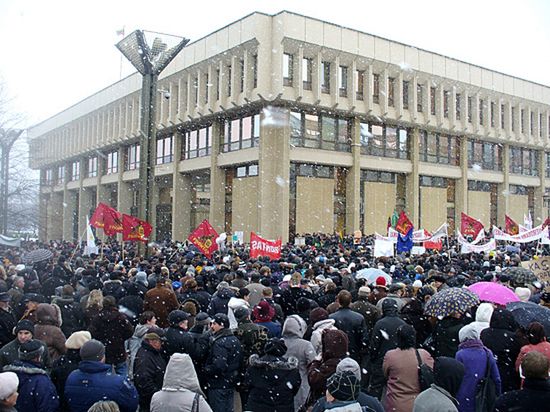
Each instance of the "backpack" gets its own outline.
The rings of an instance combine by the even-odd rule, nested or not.
[[[421,391],[428,389],[434,381],[434,376],[433,369],[423,362],[419,353],[416,348],[415,351],[419,367],[418,368],[418,374]]]
[[[486,350],[487,359],[485,375],[478,383],[476,388],[475,401],[475,412],[493,412],[495,402],[497,397],[496,394],[496,386],[493,380],[490,375],[490,370],[491,366],[489,357],[490,355]]]

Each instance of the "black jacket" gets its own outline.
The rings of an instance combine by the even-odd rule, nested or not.
[[[330,319],[335,319],[335,327],[347,334],[349,342],[348,343],[349,353],[351,357],[358,361],[360,360],[360,356],[361,350],[367,346],[368,332],[365,325],[364,317],[360,314],[348,308],[341,307],[334,313],[330,315]]]
[[[547,379],[531,379],[527,378],[524,382],[522,390],[515,390],[503,394],[497,399],[494,410],[495,412],[530,411],[546,411],[550,410],[550,381]]]
[[[433,338],[433,346],[424,348],[429,351],[430,351],[433,357],[444,356],[454,358],[458,349],[459,341],[458,332],[465,324],[463,320],[450,317],[448,317],[437,322],[432,334]]]
[[[278,302],[281,306],[284,313],[285,317],[295,314],[297,314],[297,302],[302,296],[308,299],[312,299],[313,297],[312,293],[304,289],[297,287],[290,287],[282,292]]]
[[[208,307],[207,312],[211,317],[215,316],[218,313],[228,314],[228,303],[230,299],[233,295],[232,290],[225,288],[218,291],[212,298]]]
[[[164,374],[167,364],[161,352],[151,346],[147,342],[143,341],[140,348],[137,353],[134,362],[134,383],[139,395],[139,400],[140,410],[149,410],[151,399],[154,393],[162,389]]]
[[[246,386],[250,388],[248,400],[245,408],[247,411],[258,412],[270,411],[277,412],[294,412],[294,406],[293,400],[301,385],[301,380],[298,368],[298,360],[293,357],[286,359],[269,355],[262,356],[252,355],[249,361],[249,366],[246,372],[245,379]]]
[[[123,284],[121,280],[107,280],[104,284],[102,291],[104,296],[114,296],[117,302],[125,296],[127,295],[127,291]]]
[[[222,329],[212,337],[212,343],[210,351],[204,367],[204,372],[208,379],[208,387],[215,389],[227,389],[234,388],[238,379],[238,374],[242,356],[242,352],[241,345],[238,338],[234,336],[229,328]]]
[[[416,334],[416,339],[417,347],[424,343],[424,342],[432,332],[432,326],[429,320],[429,317],[424,314],[424,309],[422,303],[419,299],[413,298],[412,300],[405,304],[401,310],[401,318],[407,323],[414,327]]]
[[[193,337],[186,331],[178,327],[171,326],[165,330],[165,342],[163,346],[163,351],[167,359],[174,353],[184,353],[189,354],[192,358],[196,358],[195,349],[195,345]]]
[[[199,290],[193,291],[195,290],[191,290],[178,295],[178,301],[183,304],[186,300],[191,299],[195,300],[200,306],[200,311],[205,312],[208,308],[209,305],[212,298],[208,292]]]
[[[78,349],[68,349],[66,354],[62,355],[59,359],[55,361],[51,372],[50,377],[55,386],[60,398],[61,406],[62,410],[68,410],[68,406],[64,394],[66,381],[71,372],[78,369],[81,359]]]
[[[377,365],[381,368],[385,354],[390,350],[397,348],[397,329],[406,323],[398,317],[398,310],[392,298],[384,300],[382,307],[383,317],[376,322],[372,334],[369,348],[370,350],[370,359],[372,363]]]
[[[84,318],[84,314],[82,308],[80,304],[75,302],[73,298],[57,298],[54,303],[60,308],[62,321],[61,329],[64,335],[68,338],[72,333],[76,331],[83,330],[85,325]]]
[[[10,342],[14,339],[14,335],[12,334],[13,330],[17,323],[13,314],[11,311],[7,311],[3,309],[0,309],[0,348]]]

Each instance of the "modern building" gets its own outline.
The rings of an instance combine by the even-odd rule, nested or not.
[[[153,223],[155,238],[183,240],[206,217],[218,231],[244,231],[246,239],[252,230],[266,238],[287,240],[298,232],[385,232],[388,218],[394,210],[405,209],[417,227],[433,230],[446,220],[452,227],[462,211],[480,219],[486,225],[503,225],[506,213],[521,223],[529,209],[536,225],[549,214],[550,200],[550,87],[338,25],[284,11],[274,15],[254,13],[189,44],[159,76],[156,144]],[[76,239],[85,229],[86,217],[102,201],[125,213],[137,213],[141,76],[137,72],[29,129],[31,167],[41,170],[41,239]]]

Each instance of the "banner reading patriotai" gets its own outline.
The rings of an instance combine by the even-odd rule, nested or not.
[[[495,240],[500,240],[518,243],[526,243],[530,242],[535,241],[542,238],[548,238],[548,227],[543,227],[542,225],[518,234],[514,235],[510,235],[506,233],[497,227],[493,225],[493,236]]]
[[[260,256],[266,256],[274,260],[280,258],[281,254],[282,241],[279,239],[275,241],[266,240],[252,232],[251,231],[250,246],[250,258],[256,258]]]
[[[193,232],[189,235],[188,240],[196,246],[206,257],[210,259],[212,255],[218,248],[218,246],[215,240],[219,235],[215,230],[210,224],[206,218]]]

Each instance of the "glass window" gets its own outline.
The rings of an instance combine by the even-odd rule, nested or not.
[[[430,87],[430,111],[432,115],[435,115],[436,113],[436,88],[434,87]]]
[[[397,158],[397,148],[398,150],[397,143],[397,130],[395,127],[391,127],[385,126],[386,142],[386,150],[385,157]]]
[[[384,134],[383,127],[379,125],[371,125],[371,133],[372,141],[371,152],[370,154],[374,156],[384,156]]]
[[[162,139],[157,139],[156,162],[157,165],[173,162],[173,138],[174,137],[170,136]]]
[[[135,170],[139,168],[140,152],[140,145],[136,143],[128,147],[127,154],[127,160],[126,164],[127,170]]]
[[[439,135],[439,163],[446,164],[450,163],[449,148],[450,150],[449,143],[449,138],[450,137],[446,136]]]
[[[52,169],[46,169],[45,172],[45,176],[44,183],[47,185],[51,185],[53,182],[53,173]]]
[[[65,179],[65,167],[66,166],[62,165],[58,167],[57,184],[63,184]]]
[[[443,95],[443,113],[445,118],[448,118],[449,116],[449,105],[450,93],[448,90],[444,90]]]
[[[96,156],[88,159],[88,172],[87,176],[90,177],[96,177],[98,173],[98,157]]]
[[[457,120],[460,120],[461,118],[461,94],[459,93],[457,93],[455,99],[455,116]]]
[[[391,77],[388,77],[388,106],[390,107],[394,107],[394,103],[395,85],[395,79]]]
[[[252,62],[253,82],[253,88],[257,88],[258,78],[258,58],[257,54],[254,54],[252,57]]]
[[[362,147],[368,147],[370,142],[370,137],[372,136],[369,130],[369,126],[368,123],[360,123],[360,140]]]
[[[320,135],[319,124],[319,120],[317,115],[305,114],[305,125],[304,146],[310,148],[319,148],[319,139]]]
[[[295,146],[303,146],[302,118],[302,114],[297,112],[290,112],[290,120],[291,144]]]
[[[258,176],[258,165],[249,165],[248,168],[248,175],[251,176]]]
[[[253,129],[252,133],[253,141],[253,146],[257,147],[259,145],[260,133],[260,116],[261,115],[257,114],[253,116]]]
[[[480,99],[479,102],[479,124],[482,125],[484,124],[484,109],[485,103],[483,99]]]
[[[240,178],[241,177],[245,177],[246,175],[246,166],[240,166],[242,167],[238,167],[236,172],[236,176]]]
[[[399,153],[398,157],[402,159],[407,159],[408,157],[408,133],[406,129],[399,129]]]
[[[118,150],[115,150],[108,153],[107,154],[106,170],[106,174],[111,174],[118,173]]]
[[[403,92],[402,95],[402,101],[403,109],[408,110],[409,106],[409,81],[405,81],[405,79],[402,83]]]
[[[293,84],[293,55],[288,53],[284,53],[283,56],[283,85],[286,86],[292,86]]]
[[[467,101],[467,109],[468,113],[467,120],[468,118],[468,123],[472,123],[472,118],[473,104],[473,100],[472,96],[468,96]]]
[[[417,84],[417,91],[416,89],[417,97],[417,112],[423,112],[423,86],[419,84]]]
[[[71,167],[71,181],[75,181],[80,179],[80,162],[78,161],[73,161]]]
[[[380,90],[380,78],[379,74],[374,73],[373,76],[373,103],[378,104],[379,104]]]
[[[496,103],[492,102],[490,104],[490,123],[491,127],[495,127],[495,104]]]
[[[335,141],[336,129],[336,119],[323,115],[322,118],[322,139],[328,141]]]
[[[302,73],[303,89],[306,90],[312,90],[312,73],[313,59],[304,57],[302,61]]]
[[[198,130],[198,155],[199,157],[206,156],[208,152],[208,133],[209,129],[207,128],[203,128]]]
[[[242,148],[247,148],[252,147],[252,118],[253,117],[249,116],[242,119]]]
[[[330,75],[331,63],[329,62],[324,62],[326,61],[322,62],[321,83],[321,92],[324,93],[330,93]]]
[[[364,71],[357,70],[355,71],[356,83],[356,88],[357,86],[356,93],[356,99],[359,100],[363,100],[364,80]]]
[[[227,67],[227,96],[230,97],[232,93],[232,67],[233,66],[229,65]]]
[[[437,135],[434,133],[428,132],[427,137],[427,161],[433,163],[437,163],[438,157],[437,139]]]
[[[339,93],[340,97],[347,97],[348,79],[348,67],[344,66],[340,66],[339,75]]]
[[[500,128],[503,129],[504,129],[505,125],[505,105],[503,104],[501,104],[500,109]]]

